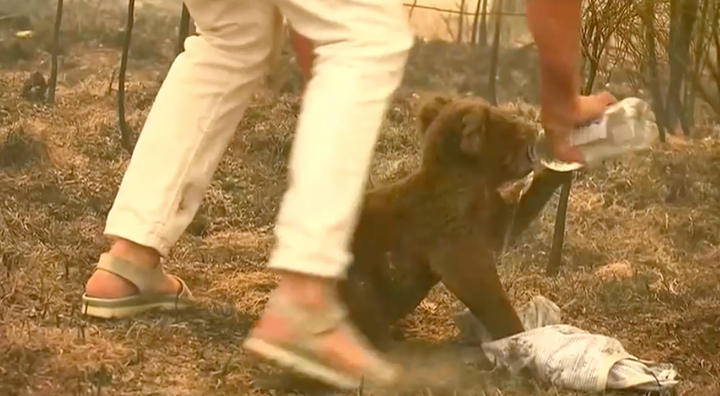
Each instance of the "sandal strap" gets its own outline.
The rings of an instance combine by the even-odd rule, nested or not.
[[[157,286],[164,281],[165,274],[161,264],[154,267],[143,265],[138,265],[124,259],[110,255],[108,252],[101,254],[97,264],[96,269],[100,269],[111,273],[124,279],[136,286],[140,294],[151,293],[156,290]]]
[[[309,311],[303,308],[283,294],[275,292],[268,304],[268,309],[276,312],[289,320],[291,326],[300,326],[306,328],[303,332],[310,336],[315,336],[334,331],[336,328],[344,323],[347,316],[346,310],[339,304],[333,302],[328,310],[316,311]]]
[[[318,345],[320,338],[340,329],[347,333],[363,346],[367,361],[360,375],[367,376],[371,381],[381,379],[382,382],[386,382],[396,370],[395,365],[391,364],[375,351],[363,334],[358,331],[349,319],[345,307],[337,301],[331,302],[327,310],[320,311],[304,309],[286,296],[275,291],[270,299],[266,308],[266,312],[273,310],[274,314],[286,318],[289,326],[295,330],[296,344],[285,346],[294,349],[294,353],[302,355],[317,360],[323,364],[322,354],[318,355]]]

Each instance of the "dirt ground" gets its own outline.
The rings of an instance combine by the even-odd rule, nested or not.
[[[102,237],[103,224],[130,155],[121,148],[116,111],[116,85],[109,87],[120,56],[117,46],[76,36],[72,44],[65,43],[56,106],[30,102],[19,97],[23,82],[32,71],[49,72],[49,56],[40,48],[25,60],[0,65],[0,395],[275,395],[279,391],[262,389],[258,380],[276,371],[249,358],[239,346],[252,321],[257,318],[276,279],[263,268],[272,242],[272,223],[285,183],[286,163],[298,108],[297,69],[286,59],[289,76],[281,94],[259,91],[217,171],[199,213],[166,262],[166,269],[184,278],[200,301],[200,308],[179,314],[149,314],[133,320],[102,321],[84,318],[79,312],[83,285],[108,241]],[[720,395],[720,137],[709,125],[701,138],[661,145],[653,152],[630,157],[578,174],[571,194],[563,270],[554,278],[543,274],[551,239],[555,200],[503,261],[499,271],[510,295],[518,306],[541,293],[562,307],[565,323],[618,338],[630,352],[642,358],[675,363],[682,377],[679,395]],[[482,84],[471,77],[473,54],[430,43],[415,51],[405,83],[389,113],[373,164],[373,180],[377,185],[410,173],[418,164],[418,143],[412,130],[413,93],[452,87],[482,93]],[[128,77],[128,121],[136,134],[140,130],[172,54],[172,28],[147,48],[148,37],[140,36]],[[446,347],[458,334],[449,316],[463,307],[441,287],[437,287],[406,324],[409,340],[421,346],[426,361],[449,362],[454,352]],[[540,384],[467,370],[447,376],[445,389],[419,389],[402,394],[521,395],[575,395]],[[506,97],[534,96],[533,86],[504,86]],[[68,24],[68,37],[76,25]]]

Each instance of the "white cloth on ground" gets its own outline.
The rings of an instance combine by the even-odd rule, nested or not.
[[[617,339],[591,333],[573,326],[561,324],[561,310],[556,304],[542,296],[537,296],[517,311],[526,331],[510,337],[492,341],[488,332],[467,309],[455,315],[454,320],[462,335],[467,339],[481,342],[487,358],[497,366],[507,369],[510,373],[519,374],[521,370],[528,369],[535,378],[560,388],[582,391],[598,392],[623,389],[647,392],[668,390],[679,384],[677,372],[671,364],[642,360],[628,353]]]

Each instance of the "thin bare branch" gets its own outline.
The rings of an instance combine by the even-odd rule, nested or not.
[[[56,15],[54,29],[52,50],[51,59],[51,71],[48,84],[47,101],[50,105],[54,105],[58,74],[59,69],[58,58],[60,50],[60,32],[62,20],[64,1],[62,0],[58,0],[57,3]]]
[[[118,81],[118,107],[119,127],[121,135],[121,146],[129,153],[133,152],[134,145],[132,141],[132,134],[126,119],[125,98],[125,85],[129,51],[131,43],[132,33],[134,22],[134,14],[135,0],[128,0],[127,17],[125,32],[125,39],[121,59]]]

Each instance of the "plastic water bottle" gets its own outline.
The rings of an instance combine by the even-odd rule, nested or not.
[[[579,169],[585,166],[593,166],[605,160],[618,157],[627,153],[640,151],[650,148],[659,138],[659,133],[654,113],[648,103],[639,98],[629,97],[607,108],[603,118],[592,124],[574,131],[570,134],[570,143],[578,148],[585,158],[586,164],[565,162],[557,160],[549,153],[545,144],[545,133],[541,131],[538,141],[531,150],[530,156],[547,168],[557,171],[565,172]]]

